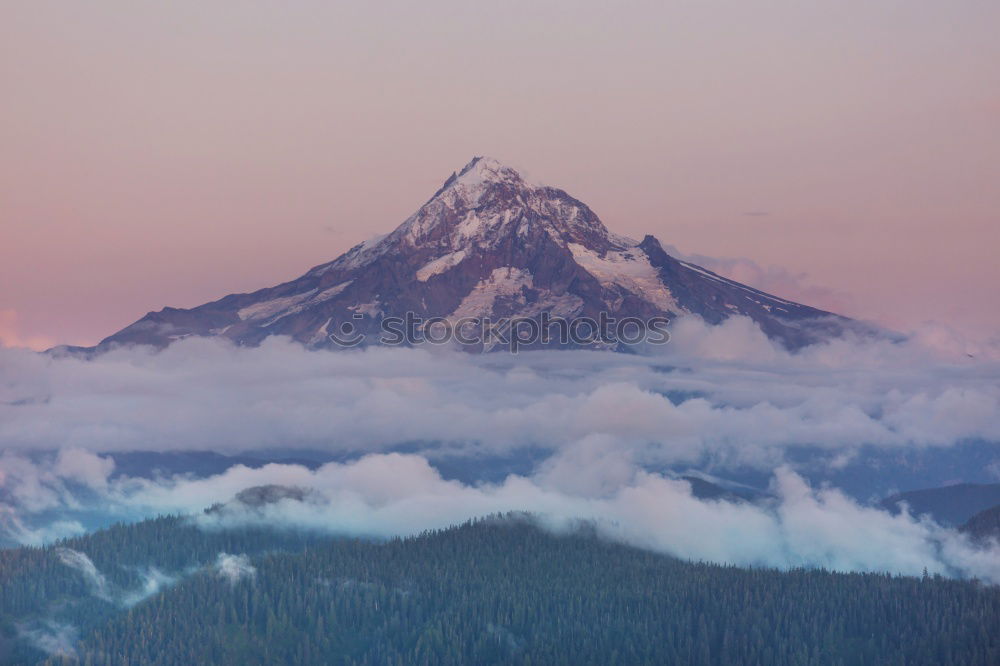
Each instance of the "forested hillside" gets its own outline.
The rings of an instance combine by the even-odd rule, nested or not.
[[[561,537],[539,529],[523,516],[483,520],[409,539],[384,542],[294,536],[286,532],[202,532],[173,517],[116,528],[49,548],[0,551],[0,612],[7,641],[6,663],[45,661],[39,645],[64,651],[47,663],[130,664],[493,664],[858,664],[1000,664],[1000,590],[973,582],[798,570],[783,572],[684,562],[602,540],[586,529]],[[159,591],[133,603],[129,595],[149,582],[150,566],[170,578]],[[67,551],[88,555],[101,579],[66,564]]]

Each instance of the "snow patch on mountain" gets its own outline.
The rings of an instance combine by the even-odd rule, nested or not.
[[[557,294],[547,290],[543,290],[536,301],[527,304],[520,310],[519,315],[525,317],[534,318],[544,312],[548,312],[552,318],[559,318],[572,319],[580,314],[585,304],[583,298],[568,292]]]
[[[333,261],[313,268],[305,275],[311,277],[319,277],[333,269],[352,270],[370,264],[385,252],[388,246],[383,243],[389,234],[379,234],[353,247],[340,257]]]
[[[319,327],[309,342],[310,345],[315,345],[328,339],[329,333],[329,326],[332,320],[332,316],[326,319],[323,325]]]
[[[370,302],[349,306],[348,309],[362,315],[364,315],[375,319],[383,313],[382,305],[378,299]]]
[[[316,293],[316,288],[296,295],[264,301],[241,309],[238,314],[242,320],[258,320],[267,319],[260,326],[267,327],[286,317],[303,311],[311,307],[333,298],[343,292],[354,280],[349,280]]]
[[[470,187],[474,187],[485,182],[501,182],[518,183],[523,182],[519,173],[513,169],[506,166],[496,159],[488,156],[476,157],[463,168],[456,179],[455,184]]]
[[[343,292],[346,288],[352,284],[353,280],[349,280],[322,291],[310,300],[310,305],[328,300]]]
[[[671,293],[661,280],[656,270],[642,251],[633,247],[618,251],[610,250],[601,255],[582,245],[569,242],[568,247],[577,263],[600,282],[604,286],[618,286],[666,311],[676,308],[676,303]]]
[[[501,267],[493,270],[488,278],[481,280],[461,302],[454,312],[449,316],[453,318],[476,317],[491,315],[496,299],[505,296],[509,297],[520,294],[525,287],[530,288],[533,283],[532,274],[527,270],[511,267]]]
[[[290,296],[273,299],[256,303],[238,310],[237,314],[241,320],[257,320],[269,318],[276,314],[280,313],[305,300],[314,294],[317,290],[313,289],[308,291]]]
[[[465,250],[459,250],[442,256],[426,264],[416,271],[416,277],[418,281],[425,282],[430,278],[436,275],[446,272],[464,260],[467,254]]]
[[[493,239],[500,235],[516,216],[520,216],[522,212],[520,209],[507,209],[503,213],[484,217],[479,215],[475,210],[469,212],[456,226],[453,238],[453,245],[465,245],[472,243],[481,247],[488,247]]]

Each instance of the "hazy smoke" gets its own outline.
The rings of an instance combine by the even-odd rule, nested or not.
[[[16,508],[0,503],[0,545],[4,545],[4,541],[31,546],[39,546],[63,538],[84,534],[86,530],[79,521],[58,519],[49,522],[39,527],[30,527],[25,525]]]
[[[219,553],[215,565],[215,569],[219,575],[227,580],[230,584],[235,584],[244,579],[253,579],[256,575],[256,568],[251,565],[249,557],[243,554],[237,555],[223,553]]]
[[[31,625],[17,625],[19,636],[29,642],[37,648],[49,655],[70,658],[76,658],[77,654],[75,647],[78,639],[78,630],[73,625],[50,620],[43,620]]]
[[[93,594],[99,598],[110,602],[112,600],[107,579],[98,570],[92,561],[86,554],[67,548],[58,548],[55,552],[62,563],[69,567],[77,570],[84,576],[91,588]]]
[[[124,593],[119,600],[120,605],[127,607],[131,607],[148,598],[156,594],[165,587],[172,585],[177,581],[177,577],[168,575],[154,567],[150,567],[141,573],[143,582],[140,588],[136,590]]]
[[[61,547],[55,550],[56,555],[63,564],[80,572],[88,582],[93,595],[108,602],[125,607],[130,607],[157,593],[164,587],[171,585],[176,582],[177,578],[166,574],[154,567],[150,567],[140,573],[143,581],[140,587],[134,590],[119,590],[114,588],[86,554],[69,548]]]

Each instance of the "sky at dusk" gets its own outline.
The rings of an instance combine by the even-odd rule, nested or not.
[[[776,293],[908,331],[931,319],[975,340],[1000,336],[1000,58],[1000,4],[996,0],[770,1],[619,3],[587,2],[194,2],[5,0],[0,7],[0,338],[5,345],[91,344],[165,304],[182,308],[291,279],[366,239],[394,228],[474,155],[490,155],[587,202],[611,230],[640,238],[648,232],[687,255],[748,260],[716,263],[714,268]]]

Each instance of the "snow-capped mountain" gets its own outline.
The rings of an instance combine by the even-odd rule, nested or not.
[[[448,179],[428,201],[389,235],[362,243],[331,262],[319,265],[295,280],[248,294],[234,294],[192,309],[166,308],[148,315],[98,344],[98,350],[125,343],[164,345],[187,336],[223,336],[240,344],[253,345],[270,335],[285,335],[312,347],[333,346],[329,336],[346,322],[375,340],[382,319],[411,312],[422,318],[502,317],[537,316],[544,312],[563,318],[598,317],[601,311],[612,317],[699,316],[714,325],[733,315],[744,315],[756,321],[764,332],[792,349],[841,332],[858,324],[846,318],[769,295],[668,255],[652,235],[638,241],[611,233],[587,206],[560,189],[529,184],[516,171],[491,158],[477,157]]]

